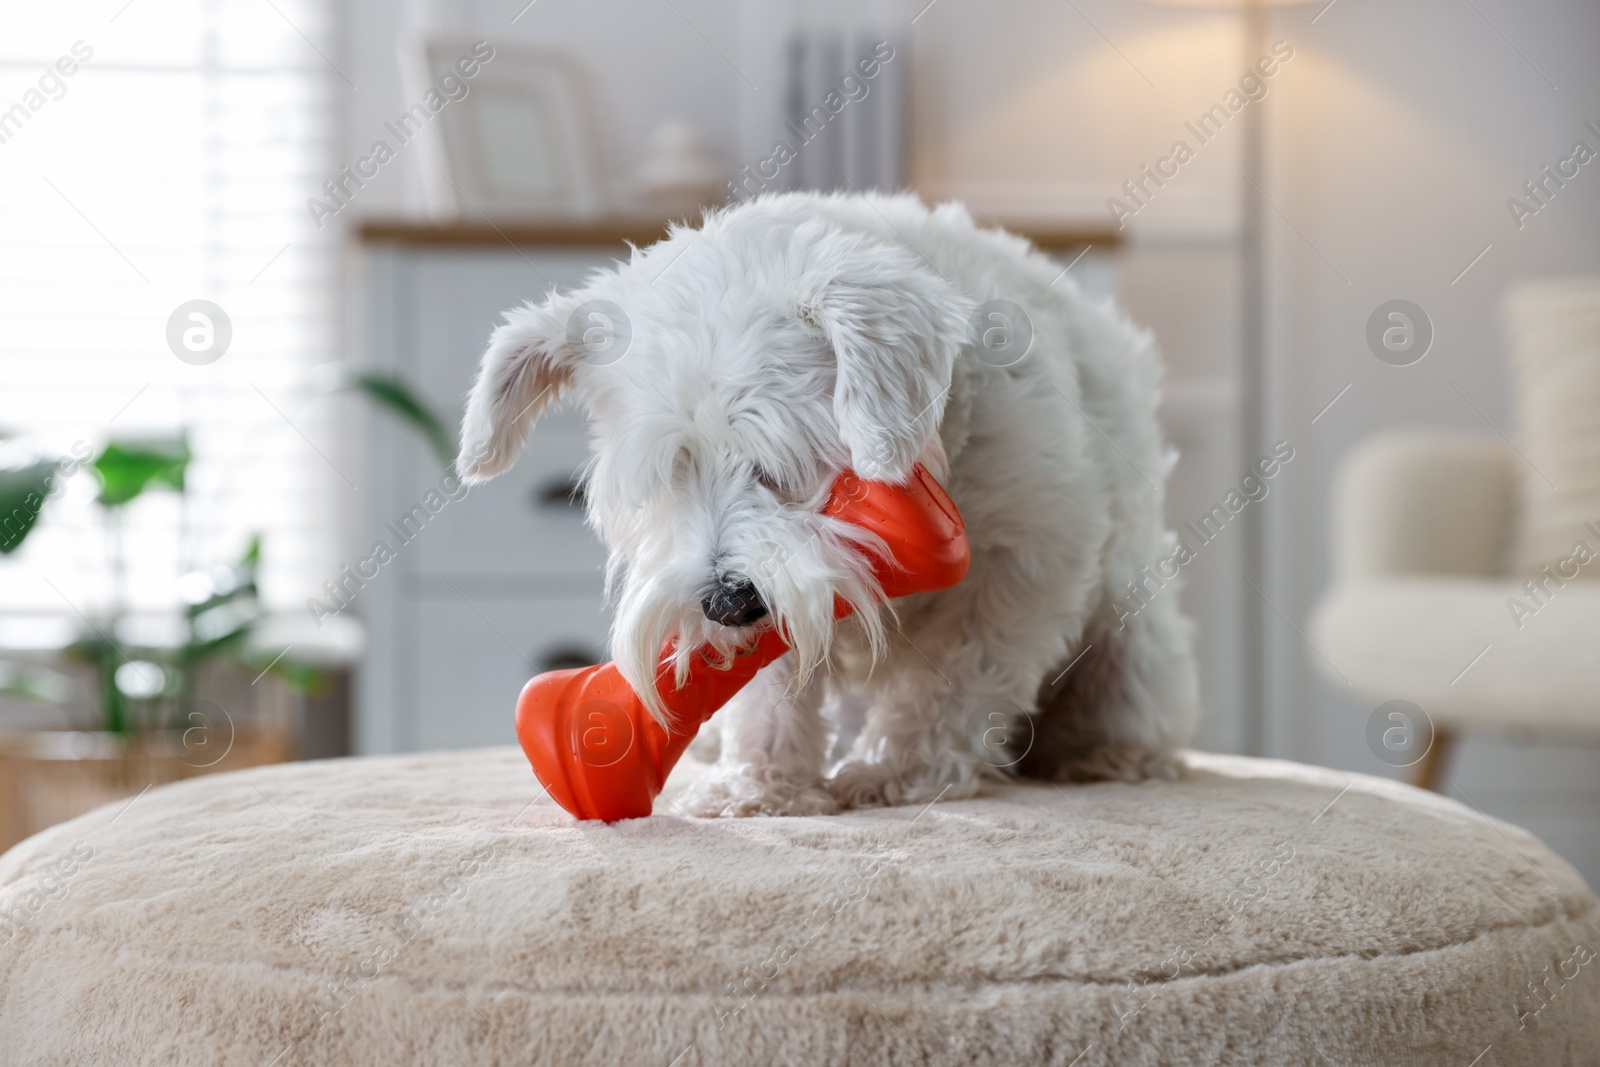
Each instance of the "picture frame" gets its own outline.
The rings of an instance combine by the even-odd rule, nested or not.
[[[459,219],[588,219],[606,214],[612,205],[587,78],[574,57],[557,49],[494,44],[492,58],[479,64],[473,77],[461,78],[457,62],[482,43],[459,39],[432,38],[415,51],[410,79],[416,96],[437,87],[441,78],[454,75],[467,91],[438,112],[430,130],[429,199],[436,215]]]

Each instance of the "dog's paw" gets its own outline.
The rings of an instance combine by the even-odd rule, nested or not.
[[[904,788],[891,768],[883,764],[864,761],[851,761],[841,765],[826,782],[827,789],[842,808],[853,809],[894,806],[903,802]]]
[[[1133,783],[1154,779],[1173,781],[1181,779],[1186,769],[1177,751],[1127,744],[1103,744],[1070,759],[1055,768],[1052,778],[1058,782],[1072,782],[1119,781]]]
[[[798,782],[746,765],[730,769],[718,768],[691,784],[672,806],[674,813],[703,818],[765,816],[803,816],[833,814],[839,809],[836,800],[819,782]]]
[[[931,803],[936,800],[964,799],[976,795],[980,787],[979,777],[968,768],[959,766],[927,768],[905,773],[885,763],[865,761],[850,761],[840,766],[826,783],[828,790],[844,808],[857,809]]]

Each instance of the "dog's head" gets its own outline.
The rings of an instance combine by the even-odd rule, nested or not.
[[[862,551],[879,549],[862,530],[819,514],[835,476],[847,466],[866,479],[902,483],[920,459],[940,463],[938,428],[971,306],[911,251],[814,221],[788,226],[741,223],[738,211],[710,219],[702,231],[680,230],[577,291],[513,310],[492,335],[467,405],[458,470],[468,483],[487,480],[513,464],[533,423],[555,400],[569,395],[585,407],[595,450],[584,479],[590,519],[611,552],[606,587],[618,598],[611,650],[619,669],[659,719],[665,716],[652,683],[663,641],[674,640],[680,684],[695,647],[710,646],[726,657],[768,625],[780,627],[806,675],[827,658],[837,596],[853,606],[877,649],[884,638],[874,582]]]

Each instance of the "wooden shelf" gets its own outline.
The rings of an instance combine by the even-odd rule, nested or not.
[[[658,219],[619,216],[584,221],[558,222],[506,221],[494,223],[443,223],[403,219],[372,219],[361,221],[357,233],[362,243],[383,243],[419,246],[485,247],[498,245],[564,247],[622,246],[626,241],[643,247],[665,236],[668,222]],[[1112,227],[1043,220],[1014,220],[979,219],[980,225],[1000,226],[1032,241],[1041,250],[1055,254],[1075,252],[1090,246],[1106,251],[1122,245],[1122,235]]]
[[[1045,220],[1005,219],[980,217],[975,220],[984,227],[999,227],[1029,240],[1042,251],[1054,254],[1075,252],[1091,247],[1104,251],[1117,250],[1124,242],[1124,234],[1108,224],[1103,226],[1084,222],[1060,222]]]
[[[629,241],[639,245],[650,244],[666,235],[668,223],[664,220],[621,217],[610,217],[585,221],[555,222],[507,221],[495,223],[443,223],[397,219],[362,220],[358,232],[361,242],[445,246],[492,246],[496,245],[584,247],[619,245]]]

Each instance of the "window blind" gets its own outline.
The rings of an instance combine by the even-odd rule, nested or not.
[[[313,388],[315,366],[332,358],[338,324],[336,230],[312,227],[304,201],[319,190],[333,154],[332,90],[342,77],[332,62],[332,3],[325,0],[0,0],[0,430],[48,454],[96,451],[109,439],[186,433],[193,454],[185,497],[156,490],[128,505],[118,534],[107,530],[89,474],[71,478],[20,550],[0,560],[0,611],[96,614],[109,606],[112,536],[124,544],[130,608],[155,611],[178,604],[183,574],[239,555],[254,532],[263,535],[262,591],[270,604],[298,604],[335,568],[339,501],[353,493],[336,430],[336,399]],[[225,314],[232,339],[219,359],[168,343],[168,319],[195,299],[209,301]],[[224,327],[179,316],[195,345]]]

